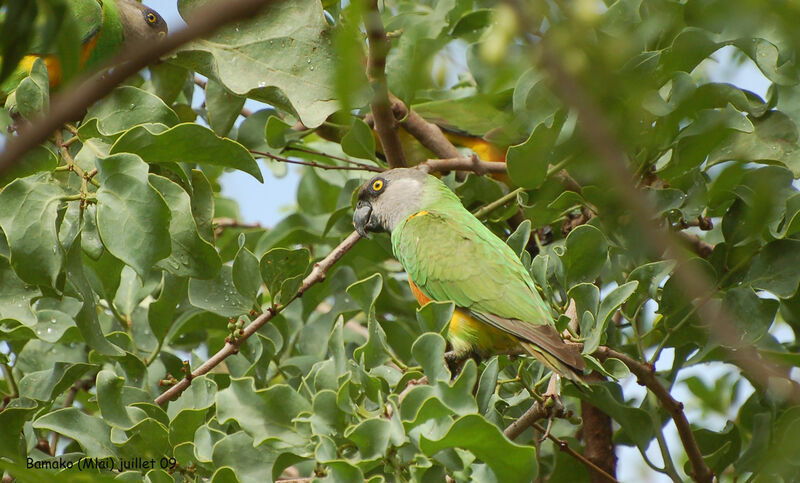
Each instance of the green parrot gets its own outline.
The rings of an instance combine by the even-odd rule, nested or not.
[[[356,229],[365,238],[368,232],[390,232],[393,253],[407,272],[412,291],[421,305],[431,301],[453,301],[456,307],[449,324],[448,337],[458,361],[473,356],[484,357],[494,354],[529,354],[558,374],[583,385],[582,374],[586,365],[578,349],[564,342],[555,328],[552,315],[535,288],[534,282],[514,251],[463,207],[458,197],[437,178],[415,168],[396,168],[377,175],[360,188],[353,222]]]
[[[168,33],[167,25],[163,18],[155,11],[134,0],[68,0],[71,12],[75,18],[82,42],[78,64],[80,69],[92,69],[121,50],[125,42],[154,41],[162,38]],[[30,72],[36,59],[43,58],[48,70],[50,88],[58,86],[63,81],[63,72],[61,61],[53,53],[51,49],[43,45],[37,45],[35,41],[31,52],[23,57],[15,69],[0,85],[0,99],[6,98]]]

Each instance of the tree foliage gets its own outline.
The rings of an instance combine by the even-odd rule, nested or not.
[[[664,474],[671,479],[789,481],[800,479],[800,400],[796,377],[800,328],[800,173],[797,5],[777,1],[769,11],[757,0],[624,0],[597,2],[386,1],[380,10],[390,49],[368,54],[372,2],[278,1],[249,21],[224,26],[209,37],[193,41],[116,89],[19,161],[0,180],[0,392],[0,467],[23,482],[43,478],[40,462],[155,460],[154,466],[94,476],[139,481],[263,481],[295,476],[332,481],[509,481],[597,479],[597,466],[614,473],[614,455],[598,456],[589,433],[607,433],[617,448],[637,448],[621,465]],[[527,357],[496,356],[451,373],[444,358],[452,302],[433,302],[419,309],[385,235],[335,248],[351,233],[354,192],[365,178],[394,159],[374,133],[370,103],[374,89],[386,88],[406,106],[396,129],[409,165],[443,156],[413,132],[411,111],[448,132],[461,153],[507,164],[507,175],[445,174],[444,180],[481,219],[520,254],[562,329],[569,331],[597,376],[587,390],[564,383],[561,408],[539,403],[549,378],[547,371]],[[237,203],[220,195],[220,175],[238,169],[256,178],[285,176],[287,161],[304,164],[293,211],[270,229],[240,223]],[[25,8],[10,1],[2,28],[8,39],[42,34],[56,52],[68,52],[76,21],[34,1]],[[50,102],[46,63],[39,60],[2,112],[3,124],[23,130]],[[766,97],[707,75],[722,48],[733,52],[731,62],[752,64],[770,84]],[[506,429],[533,406],[553,418],[551,427],[534,426],[510,439]],[[709,281],[707,292],[689,292],[676,271],[686,267]],[[1,41],[2,56],[16,62],[29,44]],[[191,371],[226,349],[208,373],[187,379]],[[175,383],[189,386],[160,405],[156,398]],[[613,425],[586,418],[589,407],[608,415]],[[624,159],[624,184],[606,160]],[[83,478],[75,468],[58,469],[66,482]],[[204,0],[179,0],[184,17]],[[254,112],[243,108],[246,98],[270,105]],[[630,192],[642,197],[652,210],[638,211]],[[652,237],[682,241],[664,251]],[[196,89],[204,92],[202,107],[192,102]],[[375,68],[386,74],[386,85],[375,81]]]

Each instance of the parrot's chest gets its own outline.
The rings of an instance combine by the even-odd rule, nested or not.
[[[472,317],[466,312],[456,307],[449,322],[448,333],[448,339],[452,345],[454,351],[458,354],[464,354],[475,352],[483,357],[499,353],[519,353],[519,345],[517,339],[507,333],[483,323]],[[409,277],[409,284],[413,294],[421,307],[431,301]]]

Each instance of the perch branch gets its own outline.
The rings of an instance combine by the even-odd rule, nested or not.
[[[366,10],[364,14],[364,22],[369,42],[367,75],[373,92],[370,104],[374,120],[374,126],[382,146],[389,168],[406,167],[407,163],[396,128],[395,118],[391,108],[385,71],[386,57],[389,51],[390,45],[385,32],[378,7],[377,0],[368,0]]]
[[[65,123],[80,117],[88,107],[111,92],[117,85],[155,60],[194,39],[208,35],[227,23],[252,17],[255,13],[276,0],[230,0],[215,2],[209,5],[198,8],[188,20],[188,26],[170,35],[160,42],[135,42],[105,65],[102,75],[84,75],[78,83],[55,97],[48,112],[41,115],[28,126],[20,136],[9,140],[4,151],[0,155],[0,175],[4,174],[9,168],[20,160],[27,152],[46,140],[56,130]],[[107,68],[111,66],[115,67],[111,71]]]
[[[311,272],[303,281],[298,293],[283,306],[273,310],[269,310],[255,319],[244,329],[244,333],[231,342],[224,344],[226,345],[204,363],[191,372],[191,376],[184,378],[155,399],[156,404],[161,405],[176,398],[190,386],[192,380],[207,373],[224,361],[227,357],[238,352],[240,344],[251,336],[290,303],[300,297],[312,286],[325,280],[328,270],[350,250],[361,237],[357,232],[353,232],[346,238],[323,259],[315,264]]]

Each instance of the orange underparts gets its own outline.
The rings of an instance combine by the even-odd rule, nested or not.
[[[47,55],[42,57],[48,70],[49,82],[51,88],[61,84],[63,75],[61,65],[59,59],[52,55]],[[79,59],[79,67],[83,68],[95,47],[99,37],[99,33],[86,41],[81,47],[81,51]],[[26,72],[30,73],[36,59],[41,57],[37,55],[25,55],[20,63]]]

